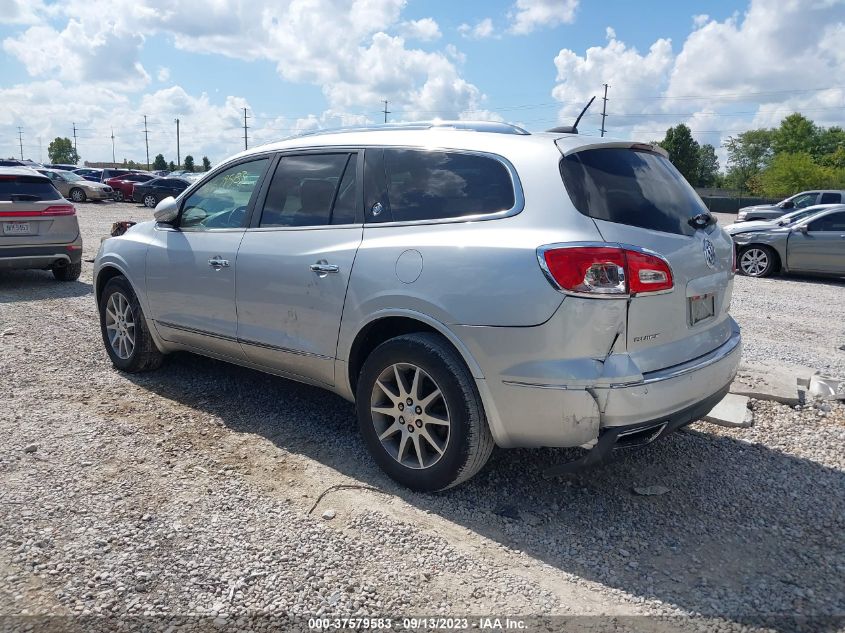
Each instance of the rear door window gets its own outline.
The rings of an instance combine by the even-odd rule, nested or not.
[[[840,193],[827,192],[822,194],[819,204],[838,204],[842,202],[842,197]]]
[[[572,202],[578,211],[587,217],[663,232],[692,236],[696,230],[687,222],[692,217],[709,211],[694,190],[667,158],[655,152],[626,148],[596,148],[573,153],[563,158],[560,164],[561,175]]]
[[[820,231],[825,232],[845,232],[845,212],[840,212],[827,215],[812,222],[808,226],[808,230],[812,232],[816,232]]]
[[[326,154],[288,155],[281,158],[269,187],[260,222],[260,227],[322,226],[332,224],[348,224],[354,222],[357,196],[357,154],[343,153]]]
[[[369,208],[367,219],[371,222],[437,220],[498,213],[512,209],[515,205],[514,185],[508,170],[502,162],[491,157],[447,151],[406,149],[384,149],[384,161],[387,184],[388,210],[375,215]]]
[[[29,202],[60,200],[62,196],[50,181],[46,177],[24,175],[20,176],[12,176],[0,175],[0,201]]]

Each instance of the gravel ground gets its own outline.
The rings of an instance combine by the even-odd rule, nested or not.
[[[374,467],[354,429],[353,405],[323,391],[188,354],[175,354],[159,372],[134,376],[114,372],[103,350],[91,292],[91,263],[86,263],[78,283],[59,284],[46,272],[7,272],[0,275],[0,524],[0,630],[34,626],[20,615],[148,615],[163,626],[169,616],[205,615],[223,629],[240,617],[260,615],[256,629],[302,615],[510,615],[699,616],[708,628],[741,629],[765,616],[845,616],[845,405],[823,403],[796,409],[753,400],[755,427],[731,430],[701,422],[606,468],[549,483],[541,471],[574,455],[564,450],[498,451],[482,474],[456,490],[440,495],[416,494],[395,486]],[[743,328],[747,361],[762,364],[788,360],[845,376],[844,284],[818,280],[737,278],[732,310]],[[150,218],[149,210],[126,204],[78,204],[88,260],[114,220]],[[664,486],[665,494],[643,497],[632,492],[639,486]],[[788,631],[796,621],[777,617],[766,625]]]

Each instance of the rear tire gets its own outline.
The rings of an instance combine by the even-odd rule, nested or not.
[[[149,208],[155,208],[158,202],[156,196],[151,194],[144,195],[143,201],[144,205]]]
[[[75,264],[71,263],[61,266],[56,266],[52,268],[52,272],[56,280],[67,282],[78,280],[81,274],[82,265],[81,261]]]
[[[460,356],[448,342],[436,333],[416,333],[397,337],[380,344],[366,359],[360,373],[356,391],[356,403],[360,431],[371,454],[380,467],[398,483],[416,491],[440,491],[462,483],[480,471],[489,459],[494,444],[474,379]]]
[[[87,197],[84,191],[80,188],[77,187],[72,189],[69,193],[70,197],[73,202],[81,203],[86,201]]]
[[[138,300],[127,279],[120,275],[108,280],[101,296],[99,305],[101,332],[106,350],[114,366],[121,371],[136,373],[157,369],[163,363],[164,355],[157,347],[148,329],[144,315]]]
[[[777,268],[777,255],[773,249],[767,246],[759,245],[750,245],[744,247],[739,250],[737,259],[738,269],[743,275],[754,277],[767,277],[774,273]]]
[[[123,192],[119,190],[115,190],[113,194],[113,198],[115,202],[122,202],[124,201],[124,197]]]

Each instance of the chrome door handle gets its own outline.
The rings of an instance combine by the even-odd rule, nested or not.
[[[229,261],[221,258],[220,256],[216,256],[208,260],[208,265],[216,269],[219,269],[225,267],[229,267],[230,265]]]
[[[338,273],[340,268],[336,265],[330,264],[324,261],[321,261],[310,265],[310,269],[321,277],[325,276],[330,273]]]

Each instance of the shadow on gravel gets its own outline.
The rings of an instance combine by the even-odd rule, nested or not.
[[[691,612],[753,624],[774,614],[768,625],[785,631],[795,627],[790,615],[825,616],[845,613],[845,518],[841,513],[845,473],[756,444],[747,443],[693,429],[684,430],[619,462],[565,481],[546,481],[541,474],[545,468],[575,456],[575,451],[558,449],[497,451],[486,470],[459,488],[439,495],[417,494],[396,486],[372,464],[356,431],[353,405],[325,391],[218,362],[185,354],[175,356],[157,373],[127,377],[145,388],[220,418],[235,432],[260,434],[284,449],[318,461],[353,478],[390,492],[421,509],[427,510],[575,576],[621,590],[645,600],[657,599]],[[636,496],[632,487],[658,484],[670,488],[663,496]],[[337,495],[373,494],[348,490]]]
[[[51,271],[31,270],[0,270],[0,303],[10,303],[14,302],[77,297],[92,294],[93,290],[92,284],[80,281],[66,282],[56,280]]]
[[[845,286],[845,276],[837,277],[830,277],[814,276],[806,274],[797,273],[781,274],[771,278],[778,281],[778,279],[798,282],[815,285],[841,287]]]

